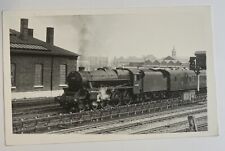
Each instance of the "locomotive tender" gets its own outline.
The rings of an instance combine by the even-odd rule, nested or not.
[[[191,100],[198,93],[206,91],[207,84],[206,81],[206,71],[202,70],[199,75],[199,92],[195,91],[197,90],[198,78],[195,72],[191,70],[187,70],[151,69],[142,69],[122,68],[112,69],[102,68],[97,69],[99,70],[91,71],[72,71],[67,77],[68,88],[64,88],[64,94],[61,96],[55,98],[65,108],[70,111],[76,112],[79,111],[93,109],[103,108],[108,105],[112,106],[116,106],[138,102],[148,101],[168,98],[175,97],[182,97],[183,100]]]

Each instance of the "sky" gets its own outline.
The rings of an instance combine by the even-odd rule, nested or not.
[[[212,41],[210,12],[208,7],[172,7],[170,8],[150,8],[147,13],[120,14],[84,15],[51,16],[31,16],[25,17],[29,19],[28,26],[34,29],[34,37],[38,38],[45,41],[46,37],[46,27],[54,27],[55,33],[55,37],[54,44],[65,49],[75,52],[82,55],[99,56],[107,56],[112,59],[115,56],[119,57],[134,56],[139,57],[151,54],[159,58],[171,55],[171,51],[175,46],[177,56],[193,56],[195,51],[211,51],[212,47]],[[20,18],[24,16],[15,16],[10,19],[10,28],[15,29],[19,31],[20,27]]]

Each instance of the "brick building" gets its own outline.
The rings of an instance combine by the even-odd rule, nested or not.
[[[66,77],[69,72],[77,69],[77,60],[78,56],[77,54],[54,45],[54,29],[50,27],[47,27],[46,38],[46,42],[40,40],[33,37],[33,29],[28,28],[28,19],[21,19],[20,32],[10,29],[10,45],[11,67],[11,84],[12,98],[19,98],[40,97],[44,97],[60,95],[62,92],[63,87],[67,87],[66,81]]]

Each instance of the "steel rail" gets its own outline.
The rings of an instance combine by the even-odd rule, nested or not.
[[[121,106],[115,108],[111,108],[94,111],[88,111],[77,113],[62,114],[51,116],[44,117],[38,118],[40,117],[36,117],[29,119],[21,119],[18,121],[13,122],[13,132],[16,133],[23,133],[38,132],[36,131],[47,129],[47,130],[58,127],[59,128],[64,128],[68,126],[74,125],[81,125],[84,123],[95,121],[99,121],[109,119],[117,118],[123,116],[130,116],[140,114],[151,113],[170,109],[179,107],[183,105],[194,104],[200,102],[205,102],[206,100],[206,96],[202,95],[195,98],[192,102],[179,100],[181,99],[179,98],[175,98],[160,100],[152,102],[147,102],[136,104]]]
[[[145,134],[154,133],[158,133],[162,130],[166,131],[165,130],[169,128],[167,127],[173,127],[173,128],[177,126],[187,125],[188,123],[188,121],[186,120],[181,121],[176,123],[169,124],[154,128],[141,131],[133,133],[130,134]],[[196,118],[196,121],[205,120],[207,119],[207,116],[204,116]],[[166,130],[170,133],[174,133],[173,131],[170,131]],[[184,129],[187,130],[187,129],[188,128]],[[176,131],[177,131],[176,129],[175,133]]]
[[[173,109],[165,111],[151,114],[139,115],[133,117],[129,117],[121,119],[103,122],[95,123],[90,124],[77,127],[66,129],[50,132],[51,133],[69,133],[82,131],[86,130],[103,126],[111,125],[117,123],[121,123],[121,122],[125,123],[131,121],[138,120],[136,119],[141,120],[147,118],[149,118],[157,116],[157,117],[159,116],[171,114],[179,112],[183,112],[184,111],[197,109],[202,108],[207,106],[205,105],[200,105],[202,106],[190,107],[185,107],[172,110]]]
[[[150,124],[151,123],[155,123],[161,121],[165,121],[169,119],[172,119],[180,117],[186,116],[190,114],[195,114],[204,112],[208,111],[206,109],[202,109],[200,110],[194,111],[186,113],[179,114],[177,115],[172,115],[171,117],[171,115],[155,119],[148,120],[143,122],[137,122],[129,124],[121,125],[123,126],[114,127],[106,129],[98,130],[92,132],[86,133],[84,134],[99,134],[112,133],[110,132],[121,130],[119,131],[126,129],[128,129],[142,125]]]

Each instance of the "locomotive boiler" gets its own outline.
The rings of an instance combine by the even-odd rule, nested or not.
[[[131,103],[156,100],[161,99],[175,97],[182,97],[183,100],[190,100],[198,93],[206,91],[207,84],[206,83],[206,72],[202,70],[198,78],[195,72],[191,70],[178,70],[156,69],[145,69],[123,68],[112,69],[102,68],[97,69],[99,70],[91,71],[73,71],[68,75],[66,80],[68,84],[68,88],[64,88],[64,94],[56,98],[57,102],[58,100],[62,106],[68,110],[75,112],[85,110],[103,108],[107,106],[113,106],[126,105]],[[198,85],[198,79],[199,81],[199,92],[196,92]]]
[[[96,109],[100,107],[104,107],[107,105],[111,105],[113,106],[120,105],[120,97],[123,96],[125,100],[126,96],[130,95],[129,89],[133,88],[132,87],[131,82],[130,84],[131,79],[129,71],[120,69],[114,70],[110,70],[106,68],[99,68],[98,70],[92,71],[73,71],[68,75],[66,80],[68,84],[68,88],[64,88],[64,94],[57,98],[61,105],[65,107],[66,109],[74,111],[80,111],[86,109]]]

